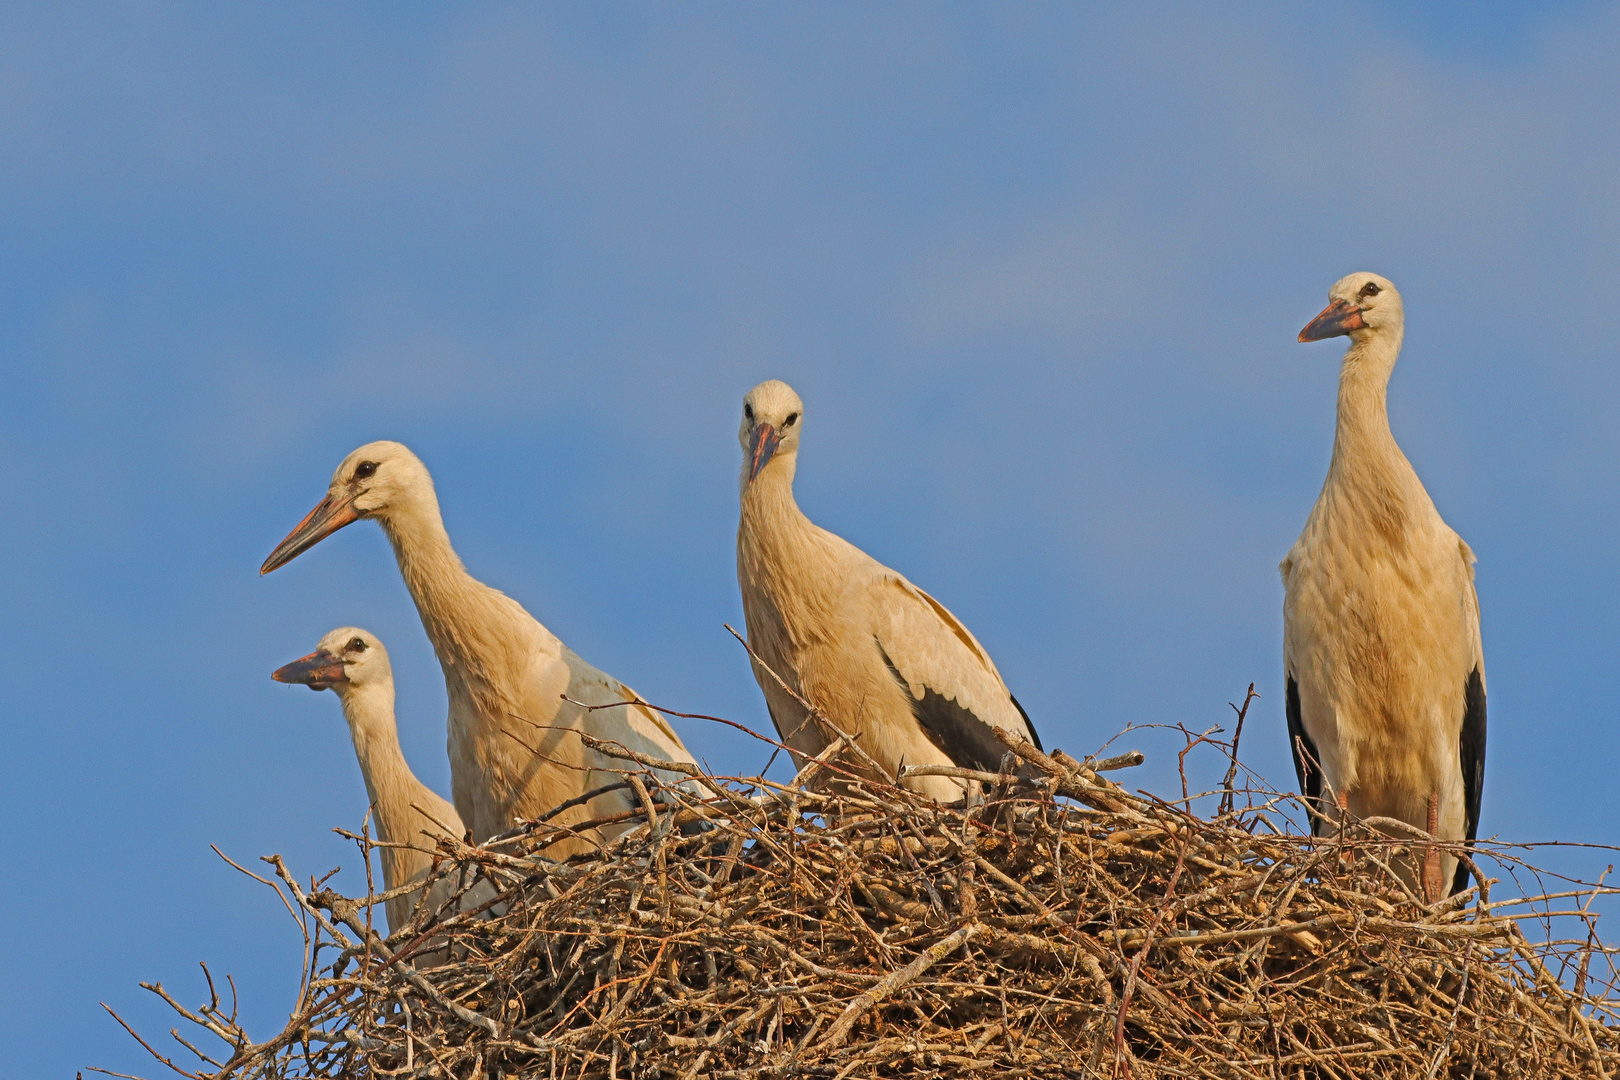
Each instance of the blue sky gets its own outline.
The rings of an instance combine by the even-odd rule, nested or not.
[[[1263,695],[1244,741],[1249,764],[1284,785],[1278,563],[1321,486],[1331,440],[1338,347],[1293,342],[1341,274],[1373,269],[1402,286],[1410,326],[1390,395],[1394,429],[1442,511],[1478,553],[1492,724],[1483,832],[1509,838],[1613,842],[1620,584],[1615,571],[1620,383],[1613,347],[1620,282],[1620,13],[1601,5],[1371,5],[1050,6],[173,5],[0,7],[0,721],[4,802],[0,1038],[18,1075],[64,1075],[84,1065],[156,1073],[96,1002],[159,1034],[171,1020],[135,983],[160,979],[185,1002],[201,998],[198,960],[235,976],[251,1028],[267,1035],[291,1003],[299,939],[277,902],[208,851],[212,842],[243,862],[276,851],[306,874],[356,862],[330,827],[358,825],[365,800],[336,701],[267,678],[336,625],[366,626],[394,653],[403,741],[420,776],[446,791],[443,684],[381,535],[360,524],[262,581],[258,562],[315,501],[344,453],[376,437],[407,442],[434,471],[452,537],[474,574],[508,591],[585,656],[661,704],[769,726],[746,663],[721,623],[741,624],[733,568],[739,398],[761,378],[788,379],[808,403],[798,491],[806,511],[934,592],[976,630],[1050,743],[1084,753],[1129,723],[1219,724],[1251,680]],[[722,772],[757,770],[766,755],[726,729],[686,725],[688,746]],[[1141,787],[1176,786],[1170,743],[1145,732]],[[1547,862],[1595,875],[1608,855],[1545,853]]]

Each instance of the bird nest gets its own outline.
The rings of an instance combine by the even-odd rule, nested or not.
[[[1351,828],[1343,842],[1303,836],[1284,819],[1290,796],[1271,795],[1234,809],[1230,792],[1210,818],[1112,783],[1104,774],[1142,758],[1082,761],[1021,744],[1000,775],[955,771],[985,784],[982,800],[948,808],[826,758],[788,785],[710,775],[599,743],[623,759],[641,810],[563,830],[541,821],[478,847],[443,840],[436,872],[459,881],[458,897],[384,938],[367,914],[383,897],[349,898],[295,876],[274,856],[267,877],[306,928],[305,980],[284,1031],[254,1043],[219,996],[188,1010],[159,985],[147,987],[226,1046],[213,1054],[176,1034],[198,1061],[189,1067],[146,1046],[168,1066],[190,1077],[698,1078],[925,1076],[1136,1077],[1606,1077],[1620,1075],[1620,1042],[1605,949],[1594,940],[1530,940],[1519,927],[1526,913],[1576,908],[1597,888],[1492,903],[1474,851],[1475,885],[1438,905],[1424,905],[1389,867],[1402,850],[1388,835]],[[545,854],[558,837],[631,826],[595,851],[556,862]],[[651,765],[691,777],[680,789],[661,784]]]

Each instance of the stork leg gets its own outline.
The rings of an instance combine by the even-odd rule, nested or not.
[[[1443,897],[1444,884],[1442,880],[1441,861],[1441,854],[1438,846],[1430,842],[1426,847],[1423,863],[1422,881],[1426,902],[1431,905],[1439,902]],[[1427,807],[1427,830],[1431,836],[1437,836],[1439,825],[1439,794],[1433,791],[1428,798]]]
[[[1335,792],[1335,800],[1338,810],[1338,827],[1341,839],[1342,848],[1339,857],[1341,865],[1347,866],[1353,863],[1355,855],[1353,848],[1342,840],[1348,813],[1348,792],[1340,790]]]

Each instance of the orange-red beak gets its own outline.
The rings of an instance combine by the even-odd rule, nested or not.
[[[750,483],[771,459],[780,443],[780,437],[769,423],[760,423],[756,427],[751,440],[750,451],[750,463],[748,477]]]
[[[359,519],[360,514],[352,505],[353,496],[337,499],[329,494],[306,516],[270,554],[261,566],[261,576],[278,568],[338,530]]]
[[[1300,331],[1297,341],[1304,342],[1316,341],[1343,335],[1364,327],[1360,308],[1341,299],[1332,301],[1321,313]]]
[[[315,690],[325,690],[346,678],[343,662],[340,658],[326,651],[318,651],[276,669],[271,676],[275,681],[292,684],[304,684]]]

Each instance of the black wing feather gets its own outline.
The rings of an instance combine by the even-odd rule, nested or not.
[[[909,685],[878,642],[879,651],[892,676],[911,702],[911,711],[927,738],[958,767],[998,773],[1002,757],[1008,750],[995,736],[991,725],[960,704],[947,698],[930,688],[925,688],[921,700],[912,695]]]
[[[1031,742],[1037,750],[1044,752],[1044,747],[1034,726],[1027,713],[1015,697],[1009,693],[1009,698],[1023,720]]]
[[[1300,790],[1310,808],[1318,812],[1311,815],[1311,827],[1313,835],[1319,835],[1324,822],[1321,813],[1320,799],[1322,788],[1322,776],[1317,749],[1303,726],[1298,682],[1290,675],[1286,681],[1286,712],[1290,749]]]
[[[1466,837],[1470,845],[1476,839],[1482,799],[1487,727],[1486,695],[1480,668],[1476,665],[1466,682],[1464,700],[1465,708],[1459,744],[1459,762],[1464,782],[1467,829]],[[1459,892],[1467,886],[1469,872],[1465,864],[1458,863],[1451,893]]]

